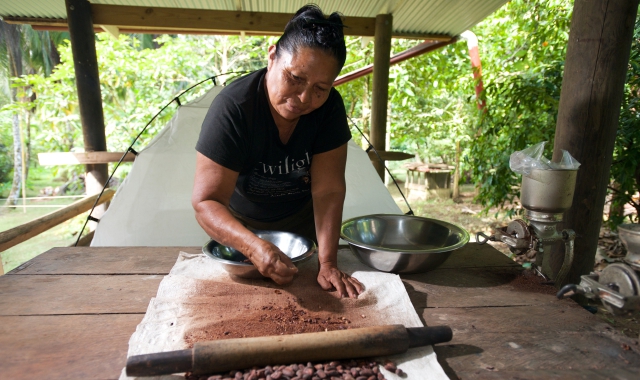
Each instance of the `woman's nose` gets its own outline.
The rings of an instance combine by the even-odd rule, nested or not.
[[[302,91],[299,95],[300,102],[304,104],[308,103],[311,101],[312,97],[312,93],[311,88],[306,88],[302,90]]]

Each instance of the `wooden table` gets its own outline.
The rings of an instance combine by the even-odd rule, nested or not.
[[[439,269],[423,274],[403,275],[402,279],[418,313],[428,325],[450,325],[454,331],[454,341],[436,347],[438,359],[450,378],[527,379],[637,378],[640,371],[640,348],[599,324],[595,317],[569,300],[560,301],[551,295],[518,285],[521,268],[492,247],[470,244],[456,252]],[[173,265],[180,250],[195,253],[201,250],[197,247],[135,247],[101,248],[78,247],[74,248],[54,248],[0,277],[0,368],[3,378],[92,379],[117,379],[125,363],[129,338],[144,315],[150,298],[155,296],[160,281]]]

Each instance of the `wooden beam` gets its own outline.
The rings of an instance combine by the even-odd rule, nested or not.
[[[99,195],[98,193],[75,202],[62,209],[54,211],[41,217],[24,224],[2,232],[0,232],[0,252],[12,247],[54,227],[65,221],[91,209]],[[116,191],[111,189],[106,189],[98,201],[98,205],[102,204],[112,199]]]
[[[39,164],[44,166],[53,165],[66,165],[89,164],[104,164],[108,163],[119,162],[125,152],[83,152],[79,153],[71,152],[56,152],[54,153],[39,153],[38,156]],[[122,162],[133,162],[135,158],[135,154],[128,152]]]
[[[229,34],[236,35],[244,32],[248,35],[256,35],[260,36],[269,35],[277,36],[281,35],[287,22],[292,18],[293,14],[279,13],[209,10],[177,8],[139,7],[97,4],[92,4],[92,10],[94,17],[94,25],[112,25],[118,27],[120,33],[179,34]],[[63,31],[67,30],[67,19],[54,19],[6,16],[3,20],[8,23],[21,24],[30,24],[37,30],[44,30]],[[375,18],[359,17],[347,17],[343,19],[348,28],[344,29],[345,35],[373,37],[375,33]],[[399,38],[444,41],[450,40],[452,36],[442,34],[426,33],[414,33],[397,31],[392,33],[393,38]]]
[[[120,34],[120,31],[118,26],[108,25],[99,25],[100,28],[111,35],[113,37],[116,39],[118,39]]]
[[[572,17],[556,128],[553,159],[557,161],[562,157],[562,150],[566,150],[581,163],[578,173],[572,208],[564,214],[564,227],[576,231],[575,256],[566,283],[579,283],[581,275],[590,273],[593,269],[604,206],[625,81],[639,0],[610,0],[605,2],[589,0],[575,0]],[[559,243],[552,253],[552,266],[557,270],[564,256]]]
[[[92,4],[92,16],[95,24],[114,25],[125,28],[142,29],[191,30],[216,30],[221,32],[240,31],[246,31],[259,32],[265,35],[281,35],[286,24],[294,15],[285,13],[230,11],[176,8],[144,7]],[[345,17],[345,24],[349,27],[344,29],[346,35],[373,35],[375,30],[375,22],[374,18],[352,17]]]
[[[87,152],[107,150],[105,128],[98,66],[95,42],[95,36],[91,5],[87,0],[65,0],[73,58],[78,100],[83,134],[84,148]],[[87,194],[95,194],[100,192],[108,179],[108,164],[87,164],[85,170],[85,185]],[[99,217],[107,210],[104,206],[95,210],[95,216]],[[108,22],[97,24],[114,25]]]
[[[403,152],[397,151],[382,151],[378,150],[377,152],[380,157],[383,161],[398,161],[415,158],[415,155]],[[372,150],[367,152],[369,157],[371,161],[379,161],[378,157],[374,151]]]
[[[386,151],[386,134],[389,76],[391,44],[391,36],[393,17],[391,14],[379,14],[376,18],[376,30],[374,42],[374,58],[372,92],[371,113],[370,143],[379,151]],[[384,163],[377,160],[371,162],[384,182],[385,174],[385,168]]]
[[[429,40],[395,55],[390,58],[390,65],[394,65],[414,57],[427,53],[456,42],[459,38],[455,37],[444,41],[435,41]],[[368,65],[341,76],[335,80],[333,86],[335,87],[369,74],[373,72],[373,65]]]

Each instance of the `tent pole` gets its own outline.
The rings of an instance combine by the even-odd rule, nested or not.
[[[628,62],[639,0],[617,0],[601,1],[575,0],[571,24],[556,128],[553,159],[558,162],[562,155],[562,149],[566,150],[582,164],[578,172],[572,208],[565,213],[564,227],[576,231],[575,256],[566,283],[580,283],[580,275],[591,273],[593,269],[600,229],[603,218],[603,210],[609,177]],[[552,250],[551,267],[557,272],[564,256],[561,243]]]
[[[393,15],[389,14],[380,14],[376,16],[376,21],[374,45],[374,55],[373,78],[372,91],[371,114],[370,141],[376,150],[382,151],[386,151],[386,135],[389,77],[390,59]],[[384,182],[385,174],[384,162],[377,161],[372,161],[376,170]]]
[[[73,57],[84,143],[85,152],[102,151],[107,151],[102,102],[94,30],[91,11],[91,4],[86,0],[65,0]],[[87,195],[95,194],[100,192],[108,178],[108,164],[87,164],[85,181]],[[93,215],[99,217],[104,210],[95,209]]]

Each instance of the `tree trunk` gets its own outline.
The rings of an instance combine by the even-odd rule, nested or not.
[[[7,47],[10,78],[21,76],[23,72],[22,61],[22,54],[20,46],[21,33],[19,25],[8,24],[0,20],[0,27],[2,28]],[[20,120],[18,111],[13,111],[13,119],[14,171],[12,186],[6,202],[7,205],[15,205],[19,196],[21,187],[23,184],[22,171],[23,173],[22,150],[20,135]],[[11,101],[16,103],[17,97],[18,89],[12,86],[11,91]]]
[[[459,201],[460,195],[459,187],[460,171],[460,161],[461,149],[460,142],[459,139],[456,143],[455,164],[455,168],[453,182],[453,190],[452,197],[455,202]]]
[[[18,111],[14,111],[13,116],[13,141],[14,169],[12,186],[6,201],[6,205],[16,205],[20,194],[22,183],[22,146],[20,136],[20,123]]]

